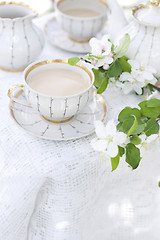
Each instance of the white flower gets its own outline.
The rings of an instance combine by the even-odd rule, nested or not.
[[[111,51],[112,44],[109,40],[108,42],[109,38],[109,37],[110,36],[106,35],[100,40],[96,39],[97,38],[92,38],[89,42],[89,43],[91,47],[91,53],[96,56],[101,56],[104,51],[106,55],[109,55]]]
[[[91,53],[94,59],[94,63],[92,64],[98,68],[103,66],[105,70],[108,70],[109,66],[113,61],[113,55],[111,51],[112,44],[109,40],[109,36],[107,35],[105,35],[101,40],[95,39],[97,38],[92,38],[89,43],[91,47]]]
[[[149,85],[147,84],[152,84],[154,85],[157,81],[158,80],[154,77],[154,73],[155,75],[157,71],[152,67],[150,66],[145,66],[144,64],[140,64],[140,63],[134,60],[128,60],[129,65],[130,64],[132,68],[132,72],[134,71],[137,73],[139,80],[140,81],[145,83],[145,86]]]
[[[112,158],[116,157],[118,154],[118,150],[119,152],[118,146],[123,146],[127,139],[127,135],[125,133],[119,132],[117,130],[115,122],[112,120],[111,120],[107,123],[106,127],[101,121],[97,121],[95,124],[95,128],[97,136],[97,138],[93,139],[91,143],[92,146],[96,151],[105,152]]]
[[[154,141],[159,137],[159,134],[154,134],[148,137],[144,134],[141,134],[139,137],[141,140],[142,141],[140,145],[141,145],[141,147],[147,148],[148,144],[149,144]]]
[[[124,94],[128,94],[129,93],[133,90],[138,94],[142,94],[142,88],[145,87],[145,83],[143,81],[139,81],[138,75],[135,71],[130,73],[126,72],[122,73],[119,79],[120,82],[117,82],[116,85],[121,88],[122,88],[122,89],[124,93]]]

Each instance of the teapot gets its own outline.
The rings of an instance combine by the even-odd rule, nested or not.
[[[159,41],[160,43],[160,0],[154,0],[156,1],[152,1],[148,4],[144,5],[142,4],[138,6],[133,9],[133,21],[131,22],[125,27],[123,29],[117,38],[117,42],[126,32],[130,35],[131,41],[130,46],[126,55],[129,58],[137,60],[140,64],[143,63],[143,66],[150,66],[154,67],[157,71],[157,77],[160,77],[160,46]]]
[[[0,5],[0,69],[8,71],[22,71],[26,66],[32,62],[38,57],[42,50],[44,46],[44,39],[42,31],[35,25],[34,25],[32,21],[38,14],[28,6],[23,3],[11,2],[1,2]]]

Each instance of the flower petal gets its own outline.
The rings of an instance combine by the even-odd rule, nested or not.
[[[115,144],[120,145],[124,144],[125,143],[127,139],[127,135],[125,133],[121,132],[116,132],[118,133],[114,136],[113,141]]]
[[[119,81],[124,82],[129,80],[131,76],[131,74],[127,72],[123,72],[120,77],[119,80]]]
[[[105,56],[105,63],[107,64],[111,64],[113,62],[113,58],[109,56]]]
[[[104,151],[107,149],[108,145],[107,141],[103,140],[100,140],[95,138],[95,140],[94,138],[91,142],[91,145],[95,151],[101,151],[99,152]]]
[[[95,124],[95,131],[98,138],[103,139],[106,137],[105,127],[103,123],[100,121],[96,121]]]
[[[112,142],[111,141],[108,145],[107,150],[107,154],[112,158],[116,157],[118,154],[118,150],[119,152],[118,146]]]
[[[141,67],[140,66],[139,62],[138,62],[134,60],[128,60],[128,62],[131,66],[133,69],[137,70]]]
[[[109,121],[106,126],[105,129],[106,136],[114,136],[116,133],[117,132],[116,125],[113,119]]]
[[[133,84],[128,82],[127,82],[123,84],[122,85],[122,89],[124,93],[125,94],[129,94],[133,89]]]

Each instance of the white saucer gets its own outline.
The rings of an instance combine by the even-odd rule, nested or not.
[[[16,123],[26,131],[31,134],[41,138],[52,140],[59,140],[57,141],[65,140],[69,140],[78,139],[87,136],[91,134],[95,131],[94,124],[94,120],[100,120],[105,121],[106,119],[107,111],[106,104],[104,99],[101,95],[97,95],[94,91],[93,96],[93,100],[88,103],[81,113],[73,117],[70,121],[63,123],[55,123],[46,120],[41,116],[36,111],[29,107],[23,106],[12,101],[10,105],[11,114]],[[22,90],[15,96],[19,99],[26,99]]]
[[[44,30],[47,36],[48,40],[51,44],[51,45],[56,46],[66,51],[80,53],[89,53],[91,50],[89,43],[90,42],[85,42],[83,43],[74,41],[68,37],[67,33],[62,30],[59,26],[57,22],[55,17],[54,17],[50,20],[49,20],[45,26]],[[97,37],[101,37],[100,38],[106,33],[106,29],[103,29],[98,35],[97,33]]]

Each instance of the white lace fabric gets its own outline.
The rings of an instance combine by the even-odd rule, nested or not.
[[[143,236],[151,236],[152,231],[146,234],[145,230],[148,226],[152,227],[150,217],[152,215],[154,222],[154,228],[158,232],[158,217],[159,207],[157,207],[157,214],[154,208],[154,204],[159,202],[160,194],[157,190],[156,181],[158,185],[160,161],[158,161],[160,152],[158,146],[154,145],[154,152],[145,155],[144,162],[135,175],[126,165],[122,165],[115,173],[111,173],[111,169],[110,164],[107,160],[100,157],[99,153],[95,153],[89,143],[95,134],[79,140],[62,142],[45,140],[31,136],[18,126],[12,118],[10,112],[7,94],[8,89],[14,84],[23,83],[23,73],[7,73],[0,70],[0,185],[0,240],[104,240],[108,239],[120,240],[131,239],[146,240],[151,238],[143,238]],[[135,95],[124,96],[120,90],[112,89],[107,89],[105,96],[108,108],[108,119],[114,118],[116,121],[119,111],[128,105],[132,107],[137,105],[143,98]],[[64,58],[75,56],[75,54],[64,52],[59,49],[54,48],[47,43],[45,49],[39,59]],[[37,21],[42,28],[48,17],[44,17]],[[155,164],[153,168],[150,159],[154,153],[154,160]],[[137,221],[135,232],[133,225],[136,219]],[[123,216],[123,208],[127,209]],[[142,209],[146,209],[149,211],[144,213]],[[122,212],[118,213],[121,206]],[[153,240],[159,240],[156,236]]]

